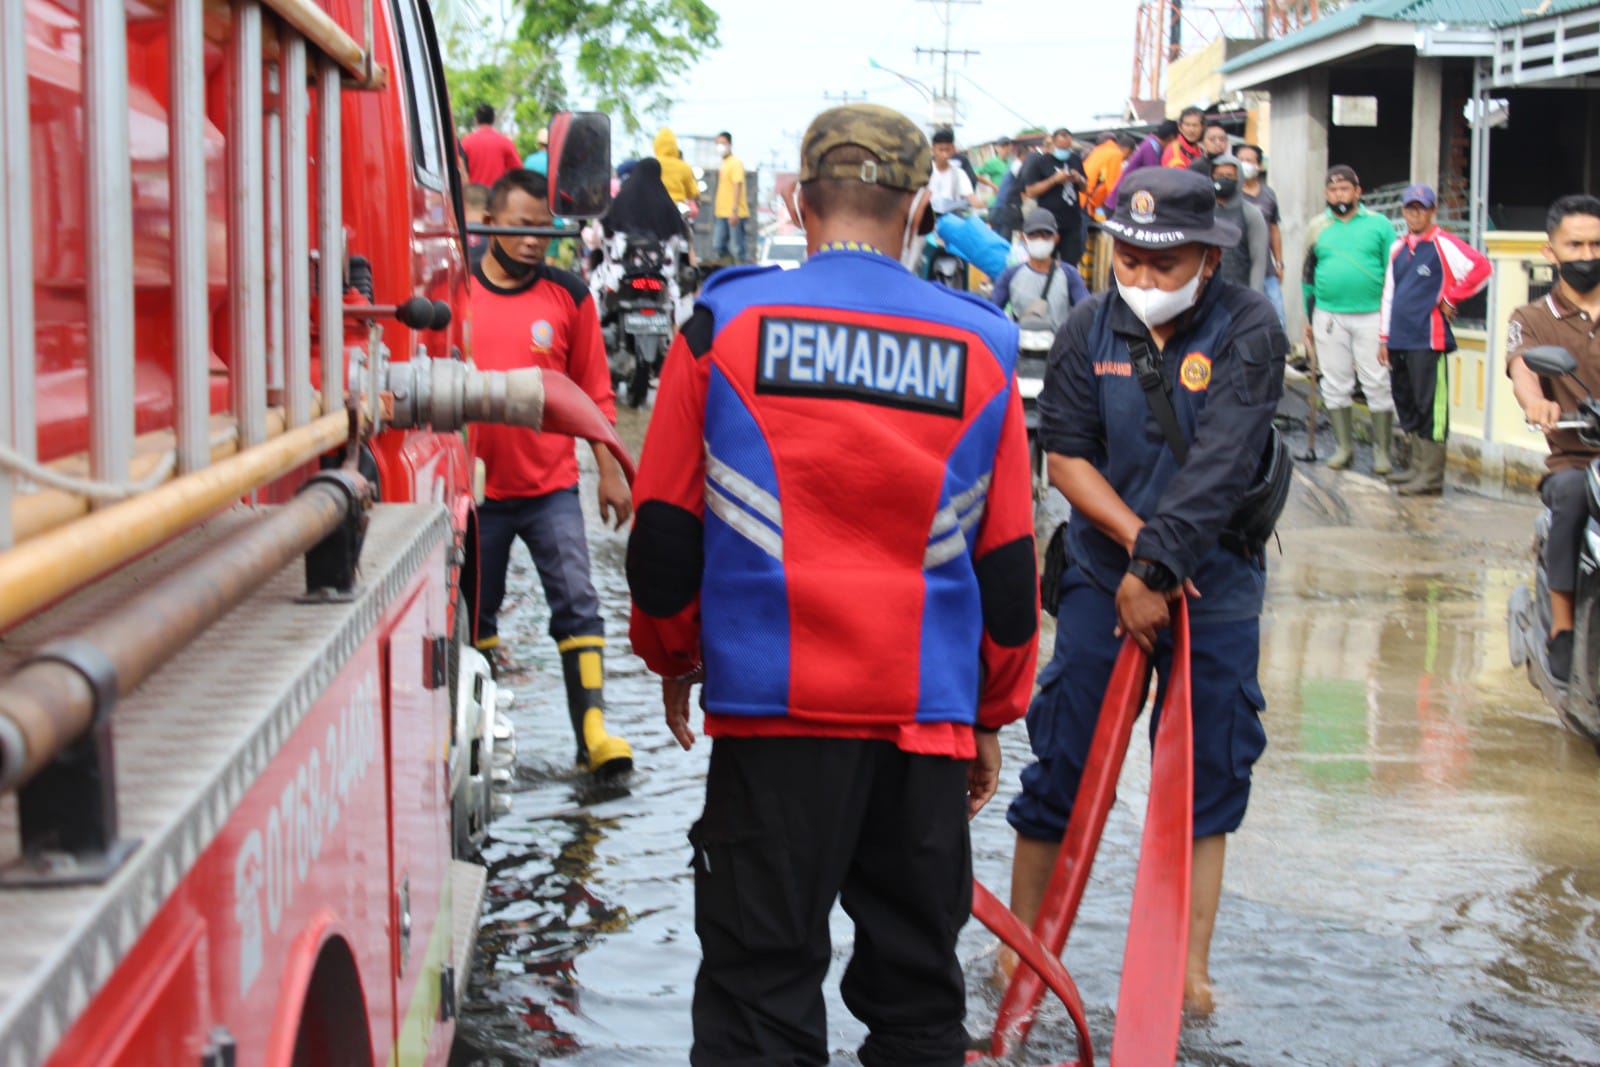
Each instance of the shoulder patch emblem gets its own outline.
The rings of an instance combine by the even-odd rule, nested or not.
[[[1211,358],[1197,351],[1186,355],[1180,365],[1179,377],[1184,388],[1191,392],[1205,391],[1208,387],[1211,376]]]

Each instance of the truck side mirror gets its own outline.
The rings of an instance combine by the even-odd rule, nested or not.
[[[1563,347],[1552,345],[1542,345],[1528,348],[1522,352],[1521,357],[1527,366],[1542,377],[1552,378],[1571,377],[1588,391],[1587,387],[1577,376],[1577,363],[1573,355]]]
[[[591,219],[603,216],[609,208],[611,198],[610,125],[609,116],[602,112],[559,112],[551,120],[548,139],[550,206],[553,214],[561,218]]]

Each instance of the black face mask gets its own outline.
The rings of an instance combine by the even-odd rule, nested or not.
[[[1213,182],[1215,193],[1219,199],[1226,200],[1231,199],[1237,191],[1238,185],[1237,179],[1218,179]]]
[[[1330,203],[1330,208],[1337,216],[1342,217],[1349,215],[1355,208],[1356,204],[1339,202],[1341,203]]]
[[[1587,294],[1600,285],[1600,258],[1591,260],[1578,260],[1560,263],[1558,269],[1559,277],[1578,294]]]
[[[490,253],[498,264],[512,280],[519,282],[524,281],[531,277],[536,269],[536,264],[528,263],[512,258],[504,249],[500,241],[496,238],[491,238]]]

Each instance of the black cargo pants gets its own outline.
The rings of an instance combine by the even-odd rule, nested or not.
[[[693,993],[694,1067],[808,1067],[829,1062],[822,984],[832,956],[827,918],[837,897],[855,923],[855,949],[840,986],[846,1005],[871,1030],[859,1053],[864,1067],[960,1067],[966,1046],[964,981],[954,946],[971,909],[971,857],[965,812],[967,763],[961,760],[904,753],[889,742],[816,738],[720,738],[713,743],[703,817],[690,829],[695,875],[696,925],[703,956]]]

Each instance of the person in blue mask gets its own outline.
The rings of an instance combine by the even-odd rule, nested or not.
[[[1025,195],[1055,216],[1059,238],[1057,255],[1064,264],[1077,266],[1084,255],[1085,234],[1078,194],[1088,183],[1082,159],[1075,150],[1072,134],[1064,127],[1054,131],[1044,150],[1029,157],[1017,177]]]

